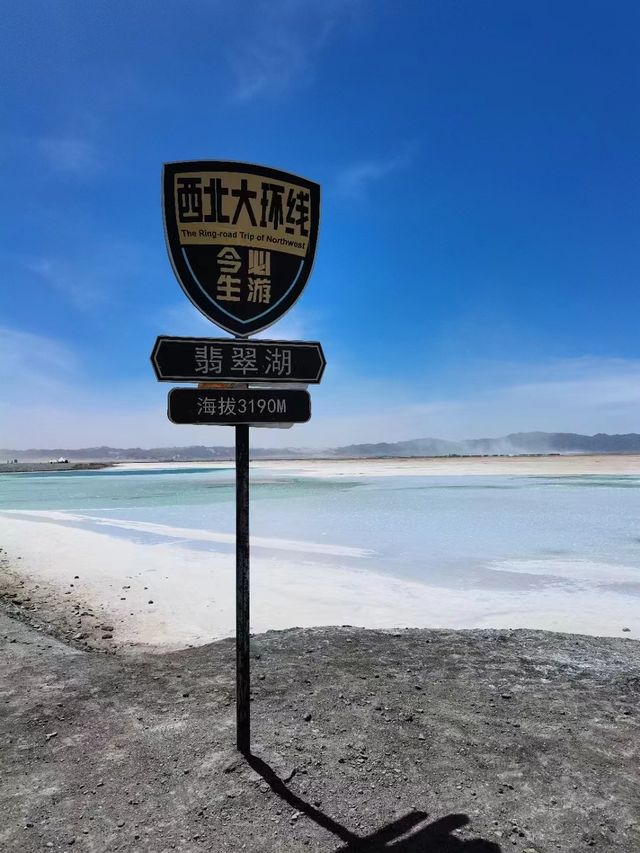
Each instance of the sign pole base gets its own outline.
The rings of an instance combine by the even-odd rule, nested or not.
[[[246,755],[250,755],[250,642],[249,575],[250,567],[249,522],[249,426],[245,424],[235,426],[236,440],[235,452],[236,472],[236,702],[237,724],[237,750]]]

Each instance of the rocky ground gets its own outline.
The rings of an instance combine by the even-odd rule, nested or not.
[[[253,755],[247,759],[235,752],[234,641],[165,654],[115,653],[72,645],[9,615],[20,608],[6,603],[0,617],[0,669],[2,764],[0,783],[0,848],[13,851],[69,850],[112,851],[392,851],[399,853],[544,853],[594,850],[640,852],[640,643],[631,639],[605,639],[530,631],[402,631],[393,634],[345,627],[272,632],[252,638]]]

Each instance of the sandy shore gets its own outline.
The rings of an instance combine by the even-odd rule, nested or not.
[[[640,475],[640,455],[624,455],[602,454],[598,455],[493,457],[448,457],[333,460],[327,459],[287,460],[255,460],[251,462],[251,470],[270,470],[295,473],[300,476],[325,477],[354,476],[427,476],[474,475],[497,476],[501,475],[528,476],[631,475]],[[210,467],[214,469],[233,467],[233,462],[219,462],[118,463],[117,467],[123,470],[145,470],[175,468],[184,469]]]

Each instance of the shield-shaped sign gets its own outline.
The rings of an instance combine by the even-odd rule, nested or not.
[[[318,234],[320,185],[300,177],[267,167],[226,161],[191,161],[165,164],[163,172],[163,210],[167,247],[176,276],[188,297],[202,313],[219,326],[237,336],[245,336],[270,326],[284,314],[300,296],[312,268]]]

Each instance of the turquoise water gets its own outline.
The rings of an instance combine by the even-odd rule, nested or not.
[[[616,567],[626,567],[621,576],[631,592],[640,587],[640,477],[630,476],[533,477],[483,476],[312,478],[261,470],[252,472],[251,532],[257,537],[292,540],[366,550],[366,557],[340,556],[339,563],[448,586],[524,585],[535,582],[535,571],[566,578],[566,564],[600,564],[601,581],[616,580]],[[175,540],[178,529],[234,533],[234,469],[202,469],[183,470],[103,471],[9,475],[0,475],[0,510],[67,512],[58,522],[150,543]],[[189,548],[227,550],[232,546],[199,539],[197,533],[182,536]],[[518,561],[541,563],[532,574]],[[117,527],[104,528],[103,519],[120,522]],[[144,530],[144,524],[158,525],[152,530]]]

